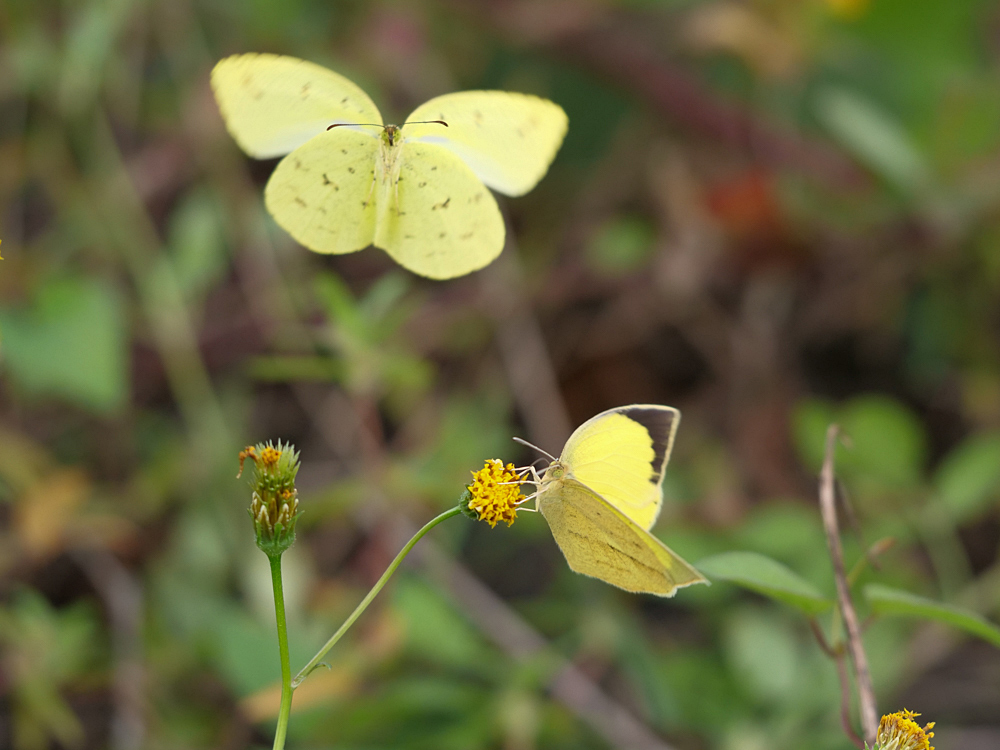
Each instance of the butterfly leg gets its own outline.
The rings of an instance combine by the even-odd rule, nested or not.
[[[524,508],[525,511],[535,512],[539,512],[538,498],[540,490],[541,479],[533,464],[528,466],[518,469],[519,472],[524,472],[525,477],[529,472],[532,478],[530,481],[535,487],[535,492],[519,501],[518,505],[524,504],[532,500],[535,500],[534,508]]]
[[[521,467],[514,469],[518,477],[516,481],[498,483],[502,485],[520,485],[529,482],[538,487],[538,475],[533,466],[528,467]],[[515,503],[519,507],[536,498],[537,492],[525,497],[523,497]],[[535,508],[523,508],[523,510],[530,512],[537,512],[537,501]],[[530,473],[534,479],[528,480],[527,478]]]

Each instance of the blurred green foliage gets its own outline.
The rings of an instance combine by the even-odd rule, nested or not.
[[[289,746],[361,748],[597,748],[630,744],[559,693],[559,671],[568,661],[645,729],[686,750],[845,749],[836,668],[812,638],[808,615],[835,639],[831,569],[815,496],[827,424],[842,424],[837,469],[853,514],[840,519],[881,709],[913,708],[937,724],[939,747],[971,746],[971,730],[999,745],[996,628],[1000,615],[1000,62],[995,4],[980,0],[693,0],[571,3],[84,0],[73,3],[6,0],[0,9],[0,732],[0,747],[235,748],[269,745],[277,706],[278,661],[266,560],[254,549],[245,482],[234,480],[239,449],[258,440],[292,440],[302,452],[300,541],[284,558],[293,670],[307,660],[359,601],[406,538],[405,528],[451,505],[483,459],[532,460],[508,439],[517,434],[554,453],[573,425],[612,405],[663,402],[683,410],[658,535],[715,580],[665,601],[630,596],[569,572],[541,519],[525,512],[510,530],[451,520],[423,542],[432,552],[406,569],[296,695]],[[567,142],[545,180],[530,195],[503,203],[512,240],[495,266],[467,278],[437,284],[404,275],[378,250],[325,258],[299,248],[265,215],[261,190],[274,163],[246,160],[223,129],[207,81],[219,57],[248,50],[286,53],[331,67],[360,84],[390,118],[451,89],[503,87],[541,94],[561,103],[571,119]],[[494,631],[502,621],[530,627],[544,647],[524,653]],[[488,606],[446,574],[452,564],[495,595]],[[117,561],[117,568],[84,565],[90,552]]]
[[[121,408],[127,396],[127,332],[124,325],[123,306],[114,288],[93,280],[68,278],[49,281],[36,290],[36,298],[28,310],[13,310],[0,315],[6,371],[26,395],[58,397],[101,412],[115,411]]]

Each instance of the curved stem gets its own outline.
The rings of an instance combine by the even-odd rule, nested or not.
[[[384,586],[414,546],[428,531],[441,522],[462,512],[459,505],[434,518],[422,527],[405,545],[363,600],[347,619],[316,654],[300,671],[291,683],[292,689],[297,688],[317,666],[325,655],[339,640],[354,623]]]
[[[281,558],[280,554],[269,556],[273,585],[281,667],[282,683],[281,699],[273,750],[283,750],[284,746],[292,699],[292,690],[286,621],[281,571]]]

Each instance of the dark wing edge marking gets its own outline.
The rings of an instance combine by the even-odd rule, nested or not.
[[[662,483],[665,469],[671,453],[680,418],[680,412],[674,409],[668,409],[661,407],[653,408],[642,404],[621,409],[619,413],[645,427],[649,432],[653,443],[654,457],[651,463],[653,473],[650,479],[651,483],[658,486]]]

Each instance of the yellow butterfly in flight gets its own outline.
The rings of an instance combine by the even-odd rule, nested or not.
[[[375,244],[412,272],[435,279],[455,278],[486,266],[500,254],[505,240],[504,220],[488,188],[515,197],[530,191],[545,174],[565,135],[568,120],[562,109],[551,101],[530,95],[500,91],[467,91],[436,97],[417,108],[402,125],[384,125],[380,113],[366,93],[345,77],[318,65],[291,57],[266,54],[241,54],[222,59],[212,71],[211,84],[228,130],[246,154],[262,159],[284,156],[265,187],[265,204],[279,225],[306,247],[320,253],[347,254]]]

